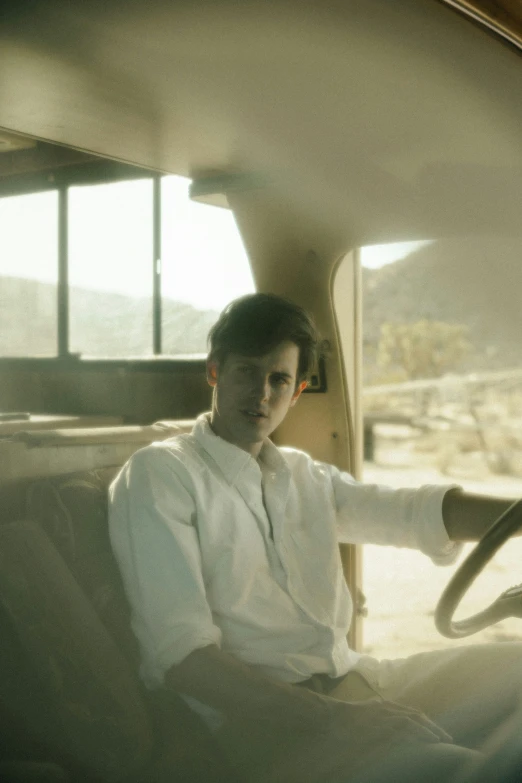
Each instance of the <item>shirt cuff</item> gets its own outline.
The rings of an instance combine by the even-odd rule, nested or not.
[[[461,489],[460,485],[454,484],[450,485],[428,485],[422,488],[416,499],[418,506],[415,510],[415,517],[421,521],[419,532],[419,550],[431,558],[436,565],[451,565],[458,559],[463,547],[463,543],[454,541],[449,538],[442,516],[442,505],[445,494],[450,490]]]

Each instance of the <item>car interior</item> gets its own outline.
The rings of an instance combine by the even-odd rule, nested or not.
[[[522,8],[519,0],[312,0],[176,1],[20,0],[4,3],[0,20],[0,243],[6,262],[0,268],[0,732],[0,779],[7,781],[164,782],[237,780],[205,726],[176,693],[147,692],[139,679],[139,654],[107,530],[107,487],[129,456],[144,445],[190,431],[197,416],[210,407],[211,393],[205,378],[206,333],[226,302],[219,292],[272,292],[292,299],[312,312],[321,337],[318,359],[301,399],[273,436],[276,443],[294,446],[361,478],[365,432],[362,392],[363,317],[361,248],[372,245],[465,237],[522,240],[522,188]],[[450,585],[435,614],[440,632],[458,637],[507,615],[522,617],[520,592],[510,592],[473,621],[456,623],[451,619],[468,585],[522,518],[517,504]],[[167,250],[169,229],[182,231],[192,208],[227,221],[243,271],[221,266],[207,248]],[[346,582],[359,602],[349,641],[361,649],[365,616],[361,547],[341,545]],[[511,744],[508,765],[498,750],[499,781],[513,780],[522,753]],[[183,305],[181,276],[191,270],[202,305]],[[28,246],[31,268],[48,272],[24,272],[16,247]],[[201,242],[211,229],[197,224],[196,239]]]

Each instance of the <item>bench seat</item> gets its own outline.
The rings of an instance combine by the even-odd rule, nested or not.
[[[0,488],[0,665],[0,728],[3,738],[0,764],[40,762],[49,769],[61,768],[71,781],[90,783],[170,783],[179,782],[232,783],[237,780],[206,727],[177,694],[168,691],[146,692],[139,679],[139,651],[129,622],[129,609],[109,541],[107,521],[107,488],[127,456],[147,443],[191,428],[192,422],[168,422],[145,428],[101,428],[96,431],[47,431],[39,441],[35,433],[19,434],[11,443],[0,442],[0,468],[11,456],[11,466]]]

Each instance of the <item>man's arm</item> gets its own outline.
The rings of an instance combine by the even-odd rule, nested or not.
[[[451,489],[444,495],[442,510],[444,524],[450,539],[454,541],[479,541],[499,516],[511,506],[514,500],[493,497],[470,493],[459,489]]]
[[[288,726],[318,728],[328,715],[328,702],[323,697],[304,688],[295,687],[283,682],[272,680],[213,645],[210,645],[193,651],[179,664],[170,668],[165,677],[165,685],[192,697],[219,710],[232,719],[276,722],[280,720]]]

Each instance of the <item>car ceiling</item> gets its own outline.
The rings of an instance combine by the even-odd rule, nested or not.
[[[437,0],[245,0],[240,3],[229,0],[73,2],[4,2],[0,46],[0,128],[155,170],[203,178],[220,174],[253,173],[277,199],[335,229],[345,225],[356,244],[473,233],[521,234],[522,174],[522,74],[519,51]]]

